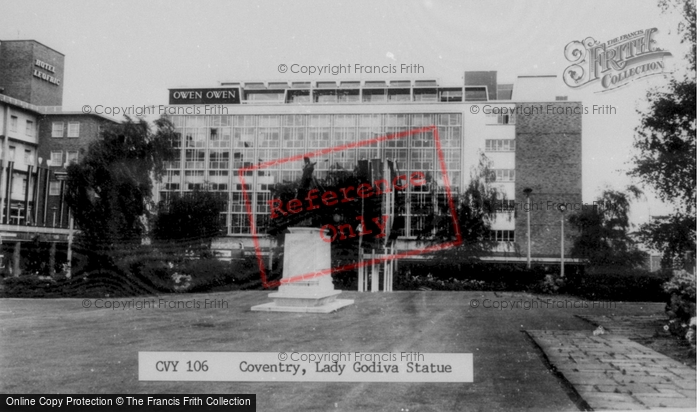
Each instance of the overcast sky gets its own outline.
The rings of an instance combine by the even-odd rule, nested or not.
[[[657,27],[656,46],[670,51],[674,57],[665,59],[668,71],[683,70],[685,50],[676,33],[679,14],[662,15],[655,1],[429,1],[272,1],[260,2],[202,1],[0,1],[0,40],[34,39],[65,54],[64,107],[75,110],[84,105],[137,106],[168,103],[168,88],[183,86],[215,86],[221,81],[317,80],[422,78],[439,80],[441,85],[462,85],[464,70],[497,70],[499,83],[513,82],[518,75],[556,74],[560,80],[563,70],[571,64],[564,57],[564,48],[569,42],[590,37],[603,42],[631,32]],[[616,106],[616,114],[583,116],[583,200],[590,203],[607,186],[619,189],[632,182],[623,173],[630,168],[634,130],[640,120],[635,109],[644,107],[643,99],[648,88],[666,82],[660,75],[635,82],[621,90],[600,94],[597,86],[574,91],[560,82],[558,93],[587,106],[609,104]],[[301,65],[351,64],[374,65],[421,64],[426,73],[418,75],[366,75],[312,76],[278,72],[278,64]],[[633,222],[642,223],[651,215],[666,213],[670,209],[654,199],[650,190],[645,190],[650,200],[633,207]]]

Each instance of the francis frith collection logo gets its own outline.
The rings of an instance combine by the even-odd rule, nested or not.
[[[670,57],[671,53],[655,46],[656,42],[653,38],[656,28],[651,28],[622,35],[606,42],[601,42],[589,37],[581,41],[573,41],[566,45],[564,52],[566,59],[573,64],[567,67],[563,74],[564,81],[570,88],[579,88],[593,84],[599,84],[603,90],[597,92],[605,92],[617,89],[639,79],[650,76],[664,74],[665,63],[664,57]]]

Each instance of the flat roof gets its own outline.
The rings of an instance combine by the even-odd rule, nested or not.
[[[62,53],[56,50],[55,49],[35,40],[31,39],[28,39],[24,40],[0,40],[0,43],[17,42],[32,42],[36,43],[53,51],[65,57],[65,54]]]

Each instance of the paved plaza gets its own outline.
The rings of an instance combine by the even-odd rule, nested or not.
[[[531,330],[526,331],[544,351],[549,361],[593,410],[633,410],[665,407],[682,408],[694,408],[696,404],[696,370],[637,343],[624,336],[603,334],[595,335],[588,331],[552,331]]]
[[[159,296],[169,301],[214,301],[227,303],[200,309],[134,308],[113,310],[104,308],[83,308],[83,299],[0,299],[0,392],[9,394],[30,393],[98,394],[111,393],[176,393],[207,394],[257,393],[258,411],[455,411],[577,411],[588,407],[598,410],[625,408],[684,407],[695,403],[695,371],[616,334],[593,335],[596,325],[581,317],[645,317],[663,315],[663,303],[618,303],[586,309],[527,306],[525,302],[572,299],[554,296],[540,297],[519,293],[418,291],[385,293],[343,292],[343,297],[356,300],[354,304],[332,314],[270,313],[249,311],[253,305],[268,302],[267,292],[254,291],[208,294]],[[473,353],[474,377],[473,383],[313,382],[150,382],[138,380],[138,351],[287,352],[374,352]],[[494,308],[494,302],[501,302],[510,308]]]

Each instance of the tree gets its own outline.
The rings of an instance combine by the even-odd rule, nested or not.
[[[493,250],[494,242],[490,238],[490,223],[503,203],[502,194],[490,184],[493,180],[493,174],[490,168],[491,161],[481,152],[478,165],[471,170],[470,182],[463,193],[459,196],[456,206],[456,220],[462,239],[462,243],[454,247],[446,249],[436,254],[437,258],[459,261],[472,260],[484,255]],[[429,223],[419,237],[434,243],[442,243],[456,240],[455,220],[446,202],[444,204],[437,208],[438,213],[431,213],[428,217]]]
[[[211,239],[221,233],[222,227],[220,217],[225,207],[225,201],[221,197],[219,193],[199,190],[162,201],[159,206],[158,212],[154,219],[151,233],[153,237],[160,245],[168,248],[170,252],[189,254],[206,255],[210,247]]]
[[[153,179],[160,179],[164,171],[164,162],[173,158],[172,142],[175,138],[174,128],[170,122],[162,118],[155,121],[156,131],[152,131],[148,123],[142,119],[135,121],[127,117],[125,121],[104,129],[99,139],[91,143],[79,162],[68,166],[66,202],[70,207],[80,231],[78,243],[95,254],[92,264],[102,268],[105,264],[112,268],[118,256],[125,256],[141,245],[146,229],[147,215],[153,189]]]
[[[636,233],[644,243],[657,250],[663,251],[661,262],[662,267],[674,267],[680,259],[681,262],[685,260],[685,254],[690,251],[694,253],[696,249],[696,220],[694,216],[689,216],[679,213],[659,218],[652,222],[641,225],[640,230]]]
[[[569,217],[569,222],[580,230],[574,242],[572,253],[575,257],[586,259],[593,268],[614,268],[637,267],[643,263],[646,254],[639,250],[629,232],[631,225],[629,219],[630,199],[640,197],[642,191],[631,185],[626,192],[611,190],[605,190],[596,202],[598,206],[588,207]]]
[[[690,49],[686,56],[689,71],[682,80],[672,79],[666,87],[650,90],[646,96],[650,108],[645,112],[638,112],[641,116],[641,122],[636,131],[634,166],[628,175],[638,178],[646,185],[651,186],[661,199],[674,204],[675,211],[665,222],[661,220],[643,225],[640,231],[640,236],[649,246],[662,248],[664,262],[669,263],[676,259],[683,260],[686,251],[690,250],[695,251],[696,239],[695,229],[696,225],[697,182],[696,177],[697,126],[696,111],[696,7],[695,0],[662,0],[658,3],[664,13],[673,8],[680,8],[682,18],[677,30],[683,36],[682,41],[690,44]],[[667,230],[678,230],[672,235]]]

